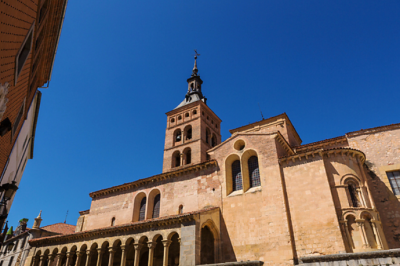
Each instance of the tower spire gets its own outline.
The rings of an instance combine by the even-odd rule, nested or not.
[[[193,50],[195,51],[194,60],[195,58],[194,62],[194,66],[193,71],[191,76],[193,76],[191,77],[197,76],[198,71],[197,64],[197,57],[201,55],[197,53],[197,50]]]

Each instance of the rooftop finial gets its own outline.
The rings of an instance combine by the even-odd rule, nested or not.
[[[41,211],[40,209],[40,212],[37,218],[41,218],[42,209]]]
[[[201,55],[199,54],[198,54],[196,49],[193,51],[195,51],[194,60],[195,58],[193,71],[192,76],[192,77],[195,76],[197,76],[198,71],[197,66],[197,57]]]

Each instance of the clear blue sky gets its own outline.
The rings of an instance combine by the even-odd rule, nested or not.
[[[17,225],[17,221],[24,217],[29,218],[29,228],[39,211],[43,210],[43,225],[64,221],[65,213],[69,210],[68,223],[75,224],[81,210],[89,209],[91,203],[90,192],[161,173],[167,112],[176,107],[183,99],[193,64],[193,48],[201,54],[198,61],[199,73],[204,82],[203,92],[211,109],[223,120],[221,128],[223,139],[229,138],[229,129],[260,120],[259,103],[266,118],[286,112],[305,143],[336,137],[351,131],[395,123],[399,123],[400,75],[400,1],[394,1],[186,1],[141,1],[121,0],[115,1],[69,0],[66,16],[49,89],[44,89],[36,134],[34,159],[29,161],[9,216],[10,225]]]

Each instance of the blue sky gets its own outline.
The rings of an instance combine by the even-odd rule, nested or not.
[[[90,192],[161,173],[167,112],[176,107],[183,99],[193,64],[193,48],[201,54],[198,60],[199,73],[203,81],[203,92],[211,109],[222,119],[221,129],[223,140],[229,137],[229,130],[261,119],[258,102],[266,118],[286,112],[303,140],[303,144],[338,136],[357,130],[400,122],[399,116],[400,80],[400,1],[215,1],[137,1],[127,0],[103,1],[87,0],[83,1],[69,0],[67,11],[49,89],[44,89],[36,134],[34,157],[28,163],[8,219],[10,225],[17,225],[18,220],[24,217],[30,219],[28,226],[32,226],[33,220],[42,209],[43,225],[64,221],[65,215],[69,209],[67,223],[75,224],[81,210],[90,209]]]

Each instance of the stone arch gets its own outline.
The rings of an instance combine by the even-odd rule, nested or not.
[[[173,231],[168,235],[167,239],[171,241],[168,248],[168,257],[167,262],[168,260],[168,265],[181,265],[180,260],[180,239],[179,234],[175,231]]]
[[[193,137],[193,132],[192,125],[187,125],[184,129],[184,140],[187,141],[192,139]]]
[[[177,150],[173,152],[171,158],[171,168],[173,168],[181,166],[181,154],[179,150]]]
[[[85,243],[84,243],[80,246],[79,250],[80,258],[80,260],[77,260],[77,262],[75,266],[85,266],[86,264],[87,257],[86,255],[88,248],[87,244]]]
[[[362,236],[359,229],[356,219],[356,217],[354,214],[350,213],[347,215],[346,216],[346,223],[347,229],[346,229],[349,235],[350,241],[351,239],[350,243],[353,249],[360,249],[363,247],[363,243]]]
[[[121,246],[123,242],[118,238],[114,240],[112,247],[114,252],[113,261],[112,265],[121,265],[122,257],[122,251]]]
[[[40,259],[41,254],[42,256],[42,252],[39,248],[39,251],[38,249],[33,257],[32,264],[30,265],[35,266],[39,265]]]
[[[129,237],[124,243],[125,243],[126,261],[126,266],[133,266],[134,264],[135,254],[134,243],[135,245],[135,240],[133,237]]]
[[[202,224],[201,229],[200,236],[201,234],[201,245],[200,243],[201,248],[200,250],[201,264],[209,264],[216,263],[218,262],[219,238],[219,233],[217,227],[216,227],[214,222],[210,219],[207,220],[207,221]]]
[[[236,190],[238,190],[234,187],[233,178],[234,180],[232,169],[232,165],[238,161],[240,165],[240,159],[239,155],[235,154],[230,154],[225,160],[225,169],[226,187],[226,193],[227,195]]]
[[[89,266],[95,266],[97,265],[98,255],[98,247],[99,247],[97,242],[93,242],[90,246],[89,250],[90,250],[91,255],[90,257]]]
[[[149,219],[156,218],[160,217],[161,203],[161,193],[159,189],[158,188],[154,188],[149,192],[147,202],[148,200],[147,209],[147,214],[146,218]],[[158,197],[156,196],[159,195]]]
[[[181,164],[185,165],[193,163],[192,162],[192,152],[190,147],[188,147],[184,149],[182,155],[183,153],[183,163]]]
[[[141,247],[139,251],[139,266],[146,266],[148,265],[149,253],[148,241],[148,237],[144,235],[140,237],[138,243],[141,244]]]
[[[147,202],[147,196],[145,192],[142,191],[137,193],[134,199],[133,217],[133,222],[139,221],[141,217],[140,216],[141,207],[143,208],[143,206],[141,206],[142,200],[145,199]],[[145,215],[144,217],[146,217],[146,212]]]
[[[157,234],[152,238],[152,242],[154,246],[153,261],[153,266],[163,266],[164,248],[162,241],[163,240],[163,236],[161,234]]]
[[[182,130],[179,128],[178,128],[174,131],[173,136],[173,146],[174,146],[178,145],[182,143]]]
[[[252,187],[256,187],[258,183],[259,183],[261,187],[261,175],[259,162],[260,162],[258,155],[258,154],[255,150],[251,149],[247,149],[242,155],[240,161],[241,161],[241,165],[243,182],[243,191],[246,191]],[[257,158],[258,172],[258,182],[254,182],[257,181],[253,176],[253,180],[250,175],[250,171],[248,170],[254,170],[249,168],[249,160],[255,157]]]
[[[101,265],[99,266],[108,266],[110,254],[109,252],[110,244],[109,240],[105,240],[101,245],[101,251],[103,254],[101,260]]]

